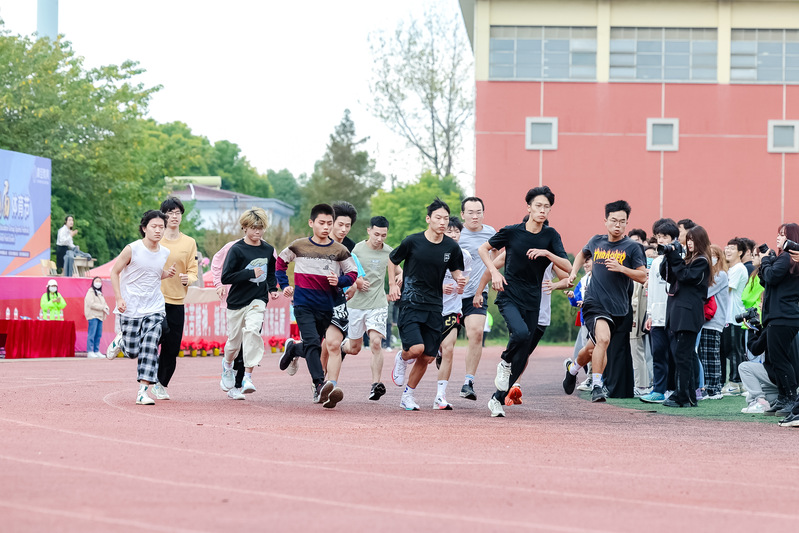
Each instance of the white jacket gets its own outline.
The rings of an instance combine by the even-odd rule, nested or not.
[[[667,291],[667,283],[660,275],[660,265],[664,258],[664,255],[660,255],[654,259],[648,273],[647,313],[652,321],[652,327],[665,327],[666,323],[667,301],[668,296]]]

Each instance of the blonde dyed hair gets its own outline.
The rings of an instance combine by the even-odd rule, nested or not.
[[[252,208],[243,213],[239,219],[239,223],[242,229],[245,230],[251,227],[254,228],[261,228],[266,229],[268,226],[268,217],[264,209],[257,207],[252,207]]]

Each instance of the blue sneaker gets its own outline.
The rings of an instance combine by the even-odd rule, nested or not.
[[[648,403],[662,403],[666,400],[664,394],[658,392],[652,392],[638,398],[643,402]]]

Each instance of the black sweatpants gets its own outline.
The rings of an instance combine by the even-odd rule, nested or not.
[[[499,310],[506,322],[509,333],[509,340],[506,348],[500,356],[504,361],[511,364],[511,373],[509,382],[511,385],[516,382],[524,371],[530,355],[540,339],[536,334],[538,327],[538,321],[539,309],[521,311],[513,303],[503,299],[497,302]],[[503,405],[508,391],[497,391],[493,395]]]
[[[675,370],[676,388],[672,398],[676,402],[682,405],[697,403],[696,392],[697,385],[694,367],[694,362],[697,357],[695,351],[697,332],[689,331],[680,331],[674,332],[673,339],[673,350],[675,361]]]
[[[796,370],[793,365],[792,351],[794,339],[799,331],[799,327],[776,325],[768,325],[767,330],[767,345],[766,356],[769,360],[775,374],[779,396],[792,399],[796,398],[797,381],[796,376]]]
[[[332,316],[332,309],[328,311],[323,311],[304,306],[295,306],[295,316],[302,339],[301,347],[303,351],[301,356],[305,358],[308,369],[315,384],[324,383],[324,372],[321,362],[321,342],[331,322]]]
[[[721,360],[721,381],[723,386],[727,381],[727,361],[729,361],[729,381],[735,383],[740,383],[741,381],[738,371],[738,367],[744,360],[745,349],[744,342],[744,331],[739,325],[733,324],[728,324],[722,331],[720,356]]]
[[[167,387],[176,369],[176,360],[180,351],[184,327],[185,313],[184,305],[178,305],[166,303],[165,308],[166,314],[160,344],[161,348],[158,367],[158,378],[159,382],[162,386]]]

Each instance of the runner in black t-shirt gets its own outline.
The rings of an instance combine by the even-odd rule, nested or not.
[[[493,417],[505,416],[503,407],[511,380],[516,381],[523,372],[533,348],[534,333],[537,328],[543,276],[548,266],[553,263],[564,271],[571,271],[571,266],[557,231],[544,224],[554,203],[555,198],[549,187],[543,186],[530,189],[525,198],[529,215],[526,223],[504,227],[478,249],[480,256],[492,276],[492,287],[499,292],[496,302],[500,312],[505,320],[510,334],[507,346],[498,365],[495,383],[497,390],[487,404]],[[498,250],[505,249],[505,277],[500,273],[489,255],[492,249]]]
[[[564,392],[571,395],[574,390],[579,369],[588,363],[592,362],[592,402],[604,402],[606,398],[603,385],[602,376],[607,360],[607,349],[612,335],[629,311],[633,280],[643,284],[647,281],[646,259],[641,246],[624,235],[631,208],[626,201],[620,200],[605,205],[605,224],[608,234],[594,236],[583,249],[583,253],[577,254],[570,276],[570,281],[574,280],[584,263],[584,252],[589,252],[593,259],[591,288],[582,306],[583,322],[588,331],[588,340],[574,361],[568,359],[564,361],[566,375],[563,381]]]
[[[468,281],[462,274],[464,263],[460,247],[454,239],[443,235],[448,226],[450,210],[446,203],[437,198],[427,208],[428,229],[421,233],[412,234],[404,239],[400,245],[391,252],[389,264],[390,301],[398,301],[399,312],[398,325],[403,349],[396,354],[392,380],[398,386],[403,386],[408,360],[421,359],[409,373],[407,385],[402,395],[401,406],[407,410],[420,410],[412,394],[425,372],[427,366],[436,356],[440,346],[443,327],[442,305],[444,276],[448,269],[461,289]],[[403,286],[401,293],[395,277],[396,267],[405,260]]]

